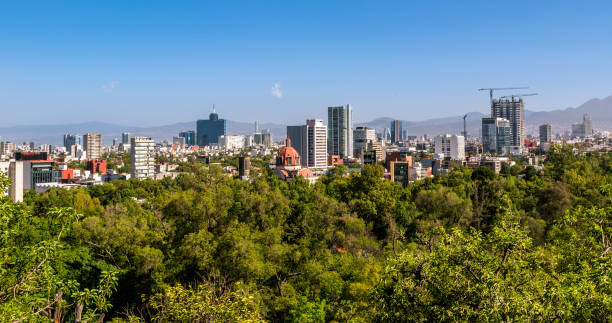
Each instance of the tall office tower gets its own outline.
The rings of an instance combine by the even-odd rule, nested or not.
[[[196,133],[194,130],[190,130],[188,131],[184,131],[179,133],[179,137],[185,138],[185,144],[187,144],[189,146],[195,146],[196,144]]]
[[[400,120],[393,120],[391,123],[390,127],[391,143],[397,143],[402,141],[402,124]]]
[[[384,130],[383,137],[384,141],[391,141],[391,133],[390,128],[384,128]]]
[[[197,120],[197,144],[200,146],[205,146],[213,144],[218,144],[219,137],[226,135],[226,120],[222,119],[219,119],[218,115],[213,104],[213,109],[211,114],[209,116],[209,120]]]
[[[550,142],[552,141],[552,129],[550,124],[549,123],[545,123],[539,126],[539,135],[540,141],[541,143]]]
[[[357,157],[358,156],[362,156],[363,151],[364,151],[368,148],[368,144],[376,141],[376,135],[375,130],[367,127],[357,127],[353,132],[354,143],[353,146],[354,149],[353,156]]]
[[[306,125],[294,126],[287,126],[287,135],[290,140],[291,147],[295,149],[300,156],[301,164],[304,167],[319,168],[323,168],[327,166],[327,127],[324,125],[322,120],[306,120]]]
[[[444,154],[444,158],[449,157],[453,160],[463,160],[465,157],[465,141],[463,136],[446,134],[436,136],[434,140],[435,150],[435,154]]]
[[[295,149],[300,156],[301,166],[306,167],[308,166],[308,125],[299,125],[297,126],[287,126],[287,136],[290,140],[291,147]]]
[[[152,178],[154,177],[154,168],[155,158],[154,150],[155,144],[153,139],[145,137],[135,137],[131,139],[131,177],[139,179]]]
[[[65,134],[63,137],[63,144],[66,149],[66,150],[70,150],[71,145],[83,145],[81,136],[76,134]]]
[[[101,135],[94,133],[88,133],[83,136],[83,143],[88,159],[95,159],[93,160],[101,159]]]
[[[259,121],[255,121],[254,126],[254,133],[258,133],[260,132],[259,125]]]
[[[524,144],[524,105],[522,99],[513,97],[512,100],[504,99],[493,100],[492,105],[491,118],[504,118],[510,122],[511,134],[511,141],[510,146],[518,146],[522,147]]]
[[[352,156],[353,150],[352,112],[351,106],[347,104],[346,106],[329,107],[328,110],[328,154],[333,155],[338,155],[343,158]]]
[[[122,134],[122,144],[125,145],[130,144],[130,134],[129,132],[125,132],[123,133]]]
[[[500,155],[504,153],[504,148],[511,145],[511,128],[510,123],[508,120],[501,118],[482,118],[482,131],[483,153],[498,154]]]
[[[593,134],[592,122],[590,114],[585,114],[583,117],[584,137],[591,137]]]
[[[308,144],[307,146],[308,150],[307,160],[308,159],[307,167],[318,168],[325,168],[327,165],[327,127],[324,125],[322,120],[311,120],[306,120]]]
[[[118,138],[114,138],[113,141],[113,147],[117,147],[119,143],[118,140]]]

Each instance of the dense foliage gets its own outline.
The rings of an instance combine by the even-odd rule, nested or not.
[[[220,167],[191,163],[180,168],[186,171],[174,179],[114,182],[81,189],[52,190],[40,195],[29,194],[24,204],[14,204],[4,198],[0,203],[0,321],[47,321],[55,318],[65,321],[216,321],[223,322],[424,321],[609,321],[612,316],[612,154],[575,155],[569,147],[554,147],[541,172],[533,168],[507,167],[498,175],[485,168],[473,170],[460,167],[447,176],[424,180],[406,187],[384,180],[381,166],[368,166],[347,176],[345,167],[337,167],[313,186],[299,178],[289,183],[279,182],[265,166],[249,183],[222,174]]]

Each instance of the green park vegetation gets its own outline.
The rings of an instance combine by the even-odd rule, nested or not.
[[[175,179],[118,181],[74,190],[54,189],[42,194],[28,194],[24,203],[16,204],[0,196],[0,321],[34,322],[63,321],[94,322],[264,322],[545,321],[610,321],[612,312],[612,154],[574,155],[569,147],[554,147],[541,170],[508,168],[498,175],[485,168],[457,168],[447,176],[424,180],[407,187],[383,179],[382,166],[367,166],[349,175],[341,165],[312,185],[299,178],[288,183],[280,182],[266,166],[248,182],[222,175],[221,167],[194,162],[180,167],[185,171]],[[1,189],[8,185],[6,178],[0,177]]]

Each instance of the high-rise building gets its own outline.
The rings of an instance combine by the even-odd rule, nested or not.
[[[590,114],[586,114],[583,116],[584,136],[585,137],[591,137],[593,134],[592,122]]]
[[[287,135],[290,140],[291,147],[295,149],[301,157],[301,166],[315,168],[323,168],[327,166],[327,127],[324,125],[322,120],[307,120],[305,125],[287,127]]]
[[[385,142],[390,141],[391,141],[391,133],[390,128],[384,128],[383,134],[382,137]]]
[[[101,159],[101,155],[102,151],[101,146],[101,135],[94,133],[88,133],[83,136],[83,143],[88,159]]]
[[[448,157],[453,160],[463,160],[465,157],[465,144],[464,137],[459,135],[454,135],[447,134],[436,136],[434,140],[435,150],[435,154],[443,154],[445,158]]]
[[[184,131],[179,133],[179,137],[184,138],[185,138],[185,144],[187,144],[189,146],[195,146],[196,144],[196,133],[194,130],[190,130],[188,131]]]
[[[123,145],[127,145],[130,144],[130,133],[128,132],[123,132],[122,135],[122,143]]]
[[[268,129],[261,133],[255,133],[253,136],[253,141],[255,145],[261,145],[265,147],[270,147],[272,143],[272,139],[271,134]]]
[[[80,135],[74,134],[65,134],[63,137],[63,144],[66,149],[66,150],[70,150],[71,145],[81,145],[82,147],[82,138]]]
[[[585,138],[589,137],[593,135],[592,124],[591,116],[589,114],[585,114],[583,117],[583,122],[581,123],[576,123],[572,124],[572,134],[571,134],[573,138]]]
[[[295,149],[297,153],[301,156],[301,167],[308,167],[308,125],[298,125],[296,126],[287,126],[287,136],[290,140],[291,147]]]
[[[131,138],[131,177],[139,179],[152,178],[154,177],[154,171],[155,155],[154,150],[155,144],[153,138],[141,137]]]
[[[390,125],[390,136],[391,143],[395,144],[402,141],[402,124],[400,120],[393,120]]]
[[[327,127],[324,125],[322,120],[306,120],[308,144],[307,146],[308,150],[307,158],[308,160],[307,166],[313,168],[323,168],[327,166]]]
[[[197,144],[200,146],[206,146],[219,143],[219,137],[226,135],[226,120],[222,119],[219,119],[218,115],[215,110],[214,106],[213,104],[213,109],[210,115],[208,120],[197,120]]]
[[[338,155],[343,158],[352,156],[353,152],[353,142],[352,119],[352,107],[348,104],[344,106],[328,107],[328,145],[327,150],[329,155]]]
[[[357,127],[353,132],[354,143],[353,146],[354,151],[353,152],[353,156],[357,157],[358,156],[362,156],[363,152],[368,148],[368,144],[376,141],[376,135],[375,130],[367,127]]]
[[[539,135],[540,141],[541,143],[550,142],[552,141],[552,128],[550,124],[549,123],[545,123],[539,126]]]
[[[503,99],[493,100],[492,103],[491,118],[503,118],[509,121],[511,131],[510,136],[510,146],[515,146],[522,147],[524,144],[524,105],[522,99],[513,97],[511,100]]]
[[[511,146],[511,128],[510,123],[508,120],[501,118],[482,118],[482,131],[483,153],[496,154],[500,155],[504,153],[505,147]]]

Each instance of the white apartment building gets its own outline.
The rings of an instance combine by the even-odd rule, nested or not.
[[[327,167],[327,127],[324,125],[322,120],[306,120],[308,142],[307,147],[308,153],[307,158],[308,162],[307,163],[308,167],[317,168],[323,168]]]
[[[436,136],[434,140],[435,154],[443,154],[445,158],[449,157],[453,160],[463,160],[465,157],[465,144],[464,137],[459,135],[454,135],[446,134]]]
[[[244,147],[245,143],[245,136],[243,135],[221,135],[223,136],[219,136],[218,145],[223,149],[231,150],[234,149],[239,149]]]
[[[154,178],[155,151],[154,153],[155,145],[153,138],[141,137],[133,137],[131,140],[131,177],[139,179]]]
[[[353,150],[354,148],[353,155],[355,157],[360,156],[364,150],[368,149],[368,144],[371,143],[376,142],[376,136],[375,129],[371,129],[367,127],[357,127],[353,132],[353,141],[354,139]]]

